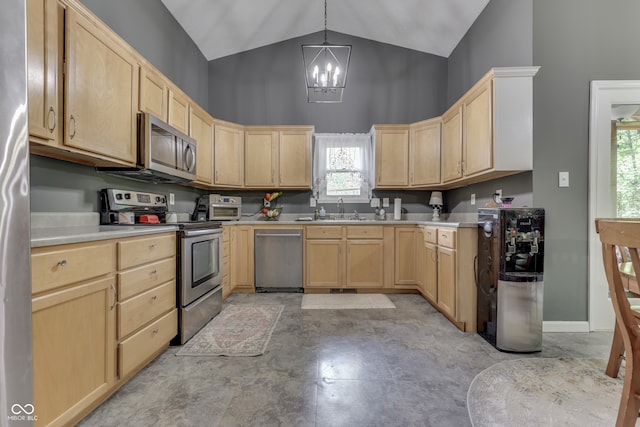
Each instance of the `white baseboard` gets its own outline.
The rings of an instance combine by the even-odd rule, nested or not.
[[[589,332],[589,321],[543,321],[543,332]]]

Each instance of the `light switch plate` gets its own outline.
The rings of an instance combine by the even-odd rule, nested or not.
[[[389,207],[389,198],[383,198],[383,207]]]
[[[471,205],[475,205],[476,203],[476,197],[475,193],[472,193],[470,199],[470,203]]]
[[[567,171],[563,171],[559,172],[559,184],[558,182],[559,187],[569,187],[569,172]]]
[[[316,207],[317,205],[316,199],[313,197],[311,197],[309,202],[309,206],[312,207]]]
[[[173,193],[169,193],[169,205],[174,205],[175,203],[175,194]]]
[[[372,198],[370,203],[370,207],[375,208],[376,208],[380,207],[380,199],[378,198]]]

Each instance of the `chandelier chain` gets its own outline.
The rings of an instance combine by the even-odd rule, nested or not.
[[[327,44],[327,0],[325,0],[324,3],[324,43]]]

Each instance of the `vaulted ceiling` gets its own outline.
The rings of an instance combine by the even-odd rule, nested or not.
[[[194,41],[207,59],[211,60],[324,30],[324,2],[320,0],[161,0]],[[333,31],[441,56],[448,57],[490,0],[327,0],[327,29]]]

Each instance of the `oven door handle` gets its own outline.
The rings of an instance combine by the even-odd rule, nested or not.
[[[185,237],[193,237],[211,235],[215,235],[220,234],[223,232],[222,228],[218,227],[219,228],[210,228],[191,230],[182,230],[182,235]]]

